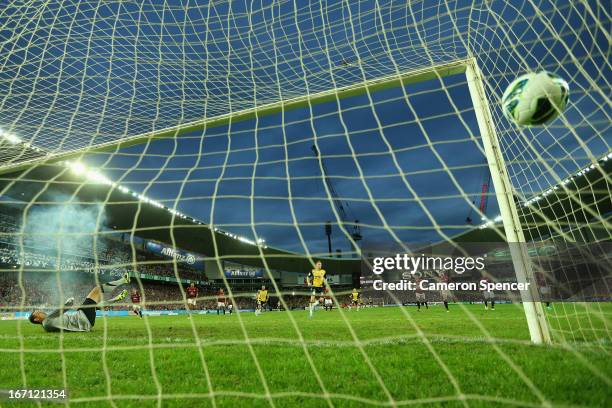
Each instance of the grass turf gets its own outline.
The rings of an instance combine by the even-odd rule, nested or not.
[[[378,308],[347,312],[319,310],[311,320],[305,312],[272,312],[257,316],[252,313],[231,316],[197,315],[190,319],[185,316],[153,316],[144,320],[134,317],[99,318],[92,333],[47,333],[25,321],[0,321],[0,389],[24,388],[24,377],[28,388],[68,388],[72,406],[154,406],[191,407],[352,407],[394,405],[487,407],[492,406],[612,406],[611,381],[612,367],[610,335],[606,325],[612,304],[597,305],[558,305],[549,314],[555,333],[572,342],[548,346],[531,346],[522,309],[519,305],[498,305],[494,312],[484,310],[481,305],[451,306],[451,314],[438,305],[418,313],[414,307]],[[17,406],[26,407],[28,402],[19,402]],[[4,399],[2,406],[12,404]]]

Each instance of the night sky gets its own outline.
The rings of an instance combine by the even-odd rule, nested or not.
[[[256,129],[254,120],[211,130],[204,135],[201,158],[197,154],[202,134],[154,142],[147,149],[143,160],[137,163],[145,151],[140,145],[121,152],[134,156],[114,155],[103,171],[114,180],[127,173],[123,184],[136,191],[146,191],[146,195],[172,206],[177,199],[179,210],[206,222],[213,221],[220,228],[252,237],[251,222],[255,225],[256,233],[271,245],[299,251],[301,246],[296,229],[298,225],[311,251],[322,252],[327,246],[323,224],[332,220],[334,249],[350,250],[349,242],[338,227],[341,222],[333,213],[332,202],[326,191],[319,163],[311,148],[316,143],[332,184],[348,210],[347,221],[360,220],[364,241],[383,242],[393,238],[384,227],[384,222],[405,242],[421,242],[441,239],[422,207],[426,208],[445,233],[453,235],[466,229],[465,220],[470,210],[463,193],[479,206],[481,185],[488,175],[483,155],[458,122],[441,91],[414,97],[413,105],[417,108],[417,118],[427,130],[430,140],[426,140],[398,88],[375,95],[377,101],[373,110],[365,95],[341,101],[341,115],[334,102],[316,106],[312,122],[307,108],[285,113],[283,128],[281,114],[261,118]],[[455,89],[455,101],[461,109],[469,109],[469,99],[462,85]],[[466,112],[465,118],[475,133],[475,119],[472,112]],[[448,175],[448,170],[455,176],[463,192],[455,188]],[[496,214],[495,200],[490,200],[489,213]],[[449,85],[459,83],[463,78],[448,78]],[[374,111],[381,122],[383,132],[377,127]],[[292,198],[294,220],[289,203],[289,191]],[[441,156],[443,164],[433,154],[433,148]],[[109,155],[98,155],[97,160],[106,160]],[[435,115],[446,115],[440,119],[430,119]],[[473,215],[477,225],[480,217]]]

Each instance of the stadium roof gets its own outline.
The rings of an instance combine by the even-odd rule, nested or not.
[[[0,180],[0,190],[2,194],[30,205],[45,204],[58,204],[55,198],[58,193],[73,195],[78,203],[85,205],[98,205],[104,202],[107,221],[116,231],[132,232],[141,237],[160,241],[186,250],[211,256],[215,254],[225,259],[253,266],[264,266],[263,258],[271,269],[298,271],[308,270],[312,264],[306,255],[269,247],[214,228],[190,217],[130,191],[108,180],[98,177],[90,177],[89,182],[83,183],[84,173],[76,171],[65,163],[46,163],[12,173],[4,174]],[[610,185],[604,175],[610,175],[612,162],[606,155],[599,163],[600,171],[581,171],[571,178],[531,199],[539,198],[538,211],[530,211],[530,206],[517,200],[526,237],[544,237],[560,234],[551,228],[546,218],[559,220],[555,225],[564,225],[576,240],[599,240],[607,234],[601,220],[593,220],[589,213],[589,209],[608,216],[612,213],[612,204],[610,200]],[[502,242],[503,227],[496,225],[484,224],[484,228],[478,227],[454,237],[454,242]],[[341,258],[325,258],[327,269],[340,273],[359,273],[361,265],[359,259]],[[581,199],[581,206],[574,205],[569,195]],[[580,228],[588,223],[589,229]],[[577,230],[582,235],[575,235]]]
[[[56,199],[58,193],[75,197],[75,201],[84,206],[104,204],[107,223],[115,231],[131,232],[143,238],[154,239],[190,251],[210,256],[214,254],[225,259],[253,266],[263,266],[262,255],[270,269],[297,271],[309,270],[312,264],[305,255],[273,248],[244,239],[233,234],[214,229],[209,226],[183,214],[143,199],[143,197],[100,179],[84,183],[82,176],[64,165],[57,164],[41,164],[28,169],[3,175],[0,181],[0,190],[4,195],[25,203],[29,206],[63,204]],[[328,268],[337,272],[350,273],[359,272],[359,261],[355,259],[328,258],[325,262]]]

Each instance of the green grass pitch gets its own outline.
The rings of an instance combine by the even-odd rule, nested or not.
[[[163,406],[178,407],[269,407],[460,406],[479,407],[502,406],[612,406],[611,376],[612,368],[610,333],[606,326],[612,305],[569,305],[555,305],[556,310],[548,311],[555,332],[567,340],[551,346],[531,346],[522,309],[517,305],[498,305],[496,311],[485,311],[482,305],[452,306],[449,314],[439,305],[419,313],[414,307],[373,308],[356,311],[318,311],[311,320],[305,311],[269,312],[259,316],[249,313],[231,316],[197,315],[190,319],[185,316],[153,316],[143,320],[136,317],[99,318],[92,333],[48,334],[25,321],[0,321],[0,389],[24,388],[23,379],[27,380],[27,388],[68,388],[71,406],[132,407]],[[34,404],[26,402],[12,403],[5,399],[0,405],[26,407]]]

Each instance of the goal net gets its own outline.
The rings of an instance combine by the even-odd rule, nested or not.
[[[0,376],[0,398],[10,389],[67,389],[67,405],[129,406],[138,404],[190,406],[292,406],[303,400],[312,406],[396,406],[414,404],[603,405],[600,394],[567,394],[538,379],[540,349],[529,342],[548,343],[547,361],[566,359],[576,372],[609,387],[611,368],[596,357],[610,354],[611,149],[610,144],[610,6],[600,1],[357,1],[329,2],[12,1],[0,8],[0,315],[0,353],[8,368]],[[449,277],[437,267],[425,268],[416,277],[397,271],[383,281],[480,283],[530,283],[532,289],[430,291],[421,300],[419,291],[377,288],[373,258],[401,253],[419,257],[485,257],[486,270]],[[546,70],[570,83],[569,105],[554,121],[539,127],[519,127],[503,116],[500,100],[507,86],[521,74]],[[53,311],[72,296],[79,305],[92,289],[129,273],[128,296],[108,304],[121,290],[103,292],[92,333],[46,333],[28,321],[34,310]],[[326,291],[311,298],[310,273],[319,259],[327,272]],[[486,370],[488,357],[509,381],[508,387],[489,377],[479,389],[470,378]],[[421,374],[442,385],[431,388]],[[480,354],[469,361],[470,346]],[[496,305],[498,315],[482,313]]]

